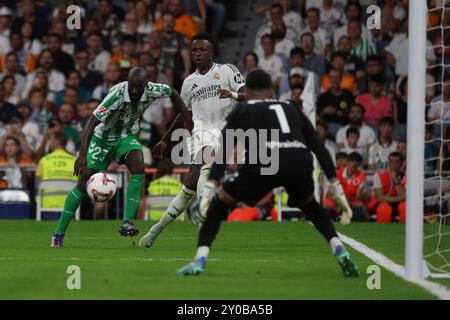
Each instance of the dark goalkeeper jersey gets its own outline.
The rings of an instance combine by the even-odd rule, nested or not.
[[[335,169],[331,156],[319,138],[313,126],[309,120],[299,108],[290,102],[275,100],[252,100],[247,102],[238,104],[234,110],[228,115],[226,124],[222,132],[223,140],[211,170],[210,178],[220,181],[226,168],[226,164],[219,159],[230,159],[232,146],[237,140],[229,133],[234,132],[236,136],[245,137],[241,140],[245,148],[245,163],[240,165],[238,170],[240,174],[261,174],[261,168],[271,167],[266,160],[278,161],[277,175],[302,174],[313,171],[313,157],[311,151],[315,154],[326,176],[330,179],[336,176]],[[275,160],[270,156],[275,149],[279,152]],[[260,158],[260,154],[269,156]],[[255,134],[257,138],[256,144],[254,140]]]

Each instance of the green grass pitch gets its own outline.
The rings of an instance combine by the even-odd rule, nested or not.
[[[177,222],[170,225],[160,237],[152,249],[141,249],[131,239],[118,237],[119,221],[91,221],[73,222],[68,231],[63,249],[53,249],[49,247],[51,233],[57,222],[13,221],[0,220],[0,299],[434,299],[435,297],[417,286],[404,281],[383,268],[381,268],[381,290],[369,290],[366,285],[368,275],[365,270],[374,263],[358,252],[349,249],[360,268],[361,274],[360,278],[344,278],[327,244],[310,224],[303,222],[279,223],[264,222],[223,224],[208,261],[206,274],[196,277],[179,277],[174,272],[190,261],[195,252],[198,228],[189,223]],[[404,226],[396,224],[389,225],[361,224],[355,223],[346,227],[337,226],[340,231],[380,251],[396,262],[402,263],[404,243]],[[68,290],[65,283],[70,275],[65,272],[70,265],[78,265],[81,270],[81,290]],[[150,222],[136,222],[142,233],[147,232]]]

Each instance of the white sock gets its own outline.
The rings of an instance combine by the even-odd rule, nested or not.
[[[177,218],[180,214],[184,212],[188,206],[191,200],[196,194],[196,192],[187,188],[183,185],[179,193],[170,203],[163,216],[159,221],[159,222],[152,227],[152,231],[154,231],[158,233],[165,227]]]
[[[211,249],[207,246],[200,246],[199,248],[198,246],[197,252],[195,258],[196,259],[203,257],[207,258],[210,250]]]
[[[332,238],[331,238],[329,242],[333,255],[335,255],[336,249],[338,245],[343,246],[343,244],[339,238],[335,237],[334,237]]]
[[[197,184],[197,193],[199,196],[208,179],[210,174],[210,172],[212,165],[210,164],[206,164],[201,167],[200,172],[199,178]]]

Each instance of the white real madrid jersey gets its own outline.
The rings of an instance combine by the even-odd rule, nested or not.
[[[194,131],[206,129],[217,129],[221,130],[224,126],[226,122],[225,120],[230,111],[232,111],[237,102],[229,98],[219,100],[218,89],[226,89],[233,92],[238,92],[240,88],[245,85],[245,80],[237,68],[230,64],[220,64],[214,63],[210,70],[206,74],[202,75],[197,71],[193,73],[184,80],[181,92],[181,96],[189,110],[193,112]]]

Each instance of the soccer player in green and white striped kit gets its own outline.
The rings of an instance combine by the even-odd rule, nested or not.
[[[106,170],[114,156],[122,163],[126,165],[131,174],[127,192],[126,206],[122,223],[118,233],[123,236],[135,236],[139,233],[132,221],[137,211],[144,187],[144,167],[142,149],[137,136],[139,129],[139,121],[142,114],[156,99],[170,97],[174,108],[184,116],[188,127],[193,127],[192,118],[178,92],[167,85],[149,82],[146,71],[142,68],[136,67],[130,70],[127,81],[122,82],[112,87],[105,98],[94,111],[87,123],[81,144],[79,155],[75,163],[74,172],[79,178],[77,185],[69,192],[57,227],[52,237],[51,246],[57,248],[63,247],[64,236],[68,226],[86,193],[86,183],[91,176],[97,172]]]

